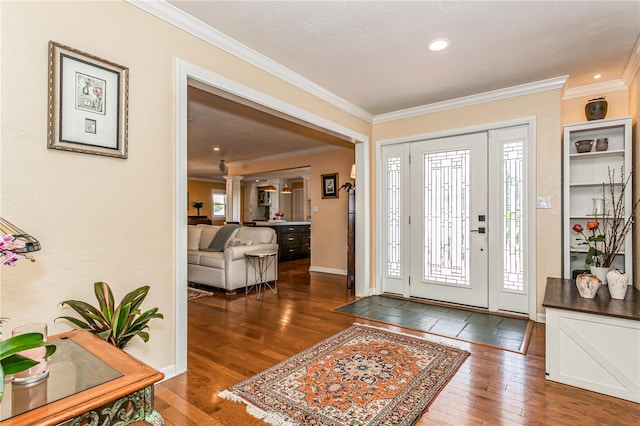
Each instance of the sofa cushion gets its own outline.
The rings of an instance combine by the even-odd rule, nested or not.
[[[229,238],[233,238],[238,231],[241,225],[233,224],[228,224],[222,226],[215,235],[211,243],[207,249],[202,249],[205,251],[219,252],[223,251]]]
[[[188,250],[198,250],[199,248],[202,229],[201,227],[192,226],[188,226]]]
[[[227,241],[227,242],[225,246],[225,250],[229,247],[239,246],[246,245],[250,245],[252,244],[252,240],[246,240],[233,237]]]
[[[195,250],[189,250],[188,253],[188,264],[199,264],[201,254],[203,254],[199,251]]]
[[[254,244],[267,244],[276,243],[275,231],[269,227],[242,227],[235,236],[236,238],[246,240],[252,240]]]
[[[224,269],[225,267],[224,254],[221,252],[202,252],[199,261],[200,266],[214,267],[212,268]]]
[[[197,225],[196,228],[201,228],[201,234],[199,246],[200,250],[208,248],[221,226],[209,225]]]

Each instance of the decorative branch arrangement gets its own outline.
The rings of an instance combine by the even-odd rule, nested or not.
[[[602,242],[602,266],[609,267],[612,265],[615,258],[623,248],[626,235],[632,228],[633,223],[637,208],[640,203],[640,199],[632,201],[630,219],[626,221],[624,217],[625,209],[625,198],[628,187],[633,175],[633,171],[625,178],[623,166],[620,171],[620,185],[617,185],[614,171],[608,170],[609,184],[603,183],[603,198],[610,198],[612,205],[612,210],[606,210],[604,216],[599,218],[597,214],[595,216],[597,222],[601,223],[601,227],[604,238]],[[620,186],[620,193],[616,196],[616,186]]]

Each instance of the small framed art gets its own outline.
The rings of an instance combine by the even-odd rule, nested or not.
[[[334,173],[332,174],[325,174],[321,175],[322,181],[322,198],[339,198],[338,189],[338,173]]]
[[[128,68],[60,44],[50,40],[49,45],[49,85],[48,148],[121,158],[127,158],[128,153],[127,138],[128,102]]]

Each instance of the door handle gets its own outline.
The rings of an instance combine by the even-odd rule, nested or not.
[[[479,227],[479,228],[474,230],[470,230],[470,232],[477,232],[481,234],[485,234],[486,232],[486,228],[484,227]]]

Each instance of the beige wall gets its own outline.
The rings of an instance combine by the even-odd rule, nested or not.
[[[310,197],[312,209],[311,220],[311,268],[324,268],[342,271],[346,271],[347,223],[347,196],[343,189],[339,191],[339,199],[321,199],[321,174],[339,173],[339,186],[349,180],[351,167],[355,160],[355,149],[340,148],[311,155],[289,158],[282,160],[274,160],[240,166],[229,166],[229,175],[247,175],[266,171],[279,170],[310,166]],[[318,207],[318,213],[312,211],[314,207]]]
[[[188,182],[188,215],[196,215],[197,211],[193,206],[194,201],[201,201],[204,203],[202,208],[200,210],[200,215],[211,217],[211,191],[214,189],[226,191],[226,183],[220,182],[209,182],[189,179]]]
[[[1,64],[0,214],[25,229],[41,241],[43,249],[36,254],[37,263],[20,262],[16,268],[1,267],[0,316],[11,318],[4,331],[28,322],[47,322],[51,333],[63,332],[68,326],[53,320],[63,313],[56,304],[65,299],[93,300],[92,282],[105,279],[112,287],[118,299],[135,286],[150,284],[151,291],[145,306],[158,306],[166,319],[151,321],[151,340],[146,344],[136,341],[128,351],[158,369],[174,365],[175,284],[174,279],[175,246],[174,223],[174,59],[178,58],[229,78],[361,133],[370,134],[369,124],[166,23],[127,3],[119,2],[0,2]],[[46,150],[47,118],[47,44],[50,39],[129,67],[129,158],[125,160],[50,150]]]
[[[537,271],[537,291],[538,311],[543,312],[542,303],[547,276],[561,276],[561,160],[562,156],[561,139],[561,126],[560,89],[540,93],[434,113],[417,117],[374,125],[374,140],[377,141],[450,130],[534,116],[536,117],[537,149],[537,194],[552,197],[552,209],[537,210]],[[371,153],[376,154],[375,148]]]
[[[584,122],[588,121],[585,114],[585,106],[590,99],[597,98],[603,96],[607,99],[607,110],[606,119],[627,116],[629,115],[629,94],[628,90],[617,90],[619,91],[599,93],[581,97],[563,100],[562,103],[562,125]]]

